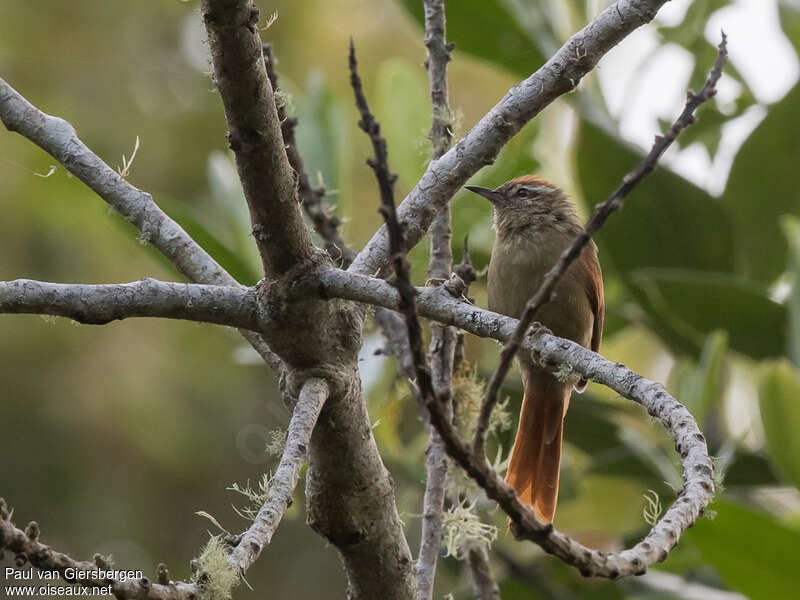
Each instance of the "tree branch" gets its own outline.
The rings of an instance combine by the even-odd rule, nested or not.
[[[155,317],[196,321],[259,331],[261,325],[257,298],[253,288],[163,282],[150,279],[121,284],[93,285],[63,284],[20,279],[0,283],[0,313],[20,313],[50,315],[66,317],[83,324],[101,325],[132,317]]]
[[[353,39],[351,37],[349,51],[349,65],[351,86],[354,92],[356,104],[360,114],[359,126],[368,136],[372,144],[375,157],[367,159],[367,163],[373,170],[378,181],[381,199],[381,206],[380,211],[394,211],[394,186],[397,176],[390,171],[388,163],[388,153],[386,141],[380,134],[380,125],[370,111],[357,68],[357,61]],[[397,248],[392,248],[392,256],[396,254]],[[400,238],[402,241],[402,231],[399,231]]]
[[[271,479],[268,494],[253,523],[241,536],[240,540],[229,557],[230,564],[243,573],[256,561],[264,547],[269,544],[285,512],[292,503],[294,491],[299,481],[302,467],[306,460],[307,452],[313,430],[325,401],[330,393],[327,382],[323,379],[311,377],[302,386],[288,429],[286,446],[277,469]]]
[[[157,206],[151,195],[133,186],[96,155],[80,140],[71,124],[60,118],[41,112],[0,77],[0,118],[8,130],[19,133],[50,154],[72,174],[84,183],[139,230],[141,238],[154,246],[185,276],[194,282],[215,285],[235,286],[239,283],[230,275],[172,219]],[[259,334],[244,330],[240,332],[277,374],[283,370],[281,359],[273,353]]]
[[[651,151],[634,169],[624,176],[622,182],[607,200],[596,206],[589,220],[569,248],[564,251],[555,265],[549,270],[537,291],[528,301],[517,328],[501,352],[501,360],[490,381],[483,401],[473,442],[473,452],[478,456],[483,456],[485,437],[491,413],[498,399],[499,390],[516,354],[524,335],[540,308],[552,299],[555,288],[561,278],[595,233],[603,226],[610,215],[622,206],[623,200],[647,174],[653,171],[659,159],[682,131],[694,122],[694,113],[698,107],[716,93],[716,86],[727,58],[727,38],[723,31],[715,62],[700,92],[696,95],[689,91],[684,109],[665,135],[656,137]]]
[[[239,175],[250,212],[254,235],[266,272],[272,277],[285,274],[293,267],[310,259],[315,250],[298,205],[294,177],[284,146],[273,93],[266,71],[257,28],[259,13],[252,0],[202,0],[201,8],[214,68],[216,84],[223,102],[228,129],[228,141],[234,153]]]
[[[462,185],[483,166],[492,162],[506,143],[528,122],[555,99],[577,86],[583,76],[592,70],[602,56],[635,29],[652,20],[666,0],[620,0],[604,10],[582,30],[574,35],[537,71],[510,90],[472,129],[469,133],[439,159],[431,162],[419,181],[398,208],[398,219],[404,226],[406,247],[410,248],[418,243],[436,215]],[[349,270],[361,274],[374,274],[390,260],[387,228],[381,227],[357,256]]]
[[[677,499],[646,537],[632,549],[608,554],[589,549],[559,532],[537,521],[531,509],[521,503],[514,492],[484,459],[479,461],[434,403],[430,416],[446,444],[448,453],[484,490],[489,498],[497,502],[510,518],[518,534],[579,569],[582,574],[613,578],[643,573],[649,565],[665,559],[682,534],[702,513],[712,498],[714,491],[711,462],[704,437],[690,413],[659,384],[645,379],[618,363],[614,363],[571,341],[557,337],[539,329],[523,338],[520,351],[530,352],[537,362],[555,372],[567,365],[581,376],[606,386],[622,396],[642,405],[652,417],[658,419],[674,439],[683,469],[684,485]],[[421,316],[455,326],[475,335],[507,342],[520,321],[463,302],[453,297],[447,288],[459,296],[463,287],[460,281],[451,279],[447,284],[433,288],[417,288],[416,305]],[[398,291],[384,281],[333,269],[318,272],[320,290],[328,297],[341,297],[398,310],[401,297]]]
[[[291,505],[294,492],[299,480],[313,429],[329,391],[328,384],[322,379],[311,377],[303,385],[289,425],[286,446],[277,469],[271,480],[267,497],[250,527],[238,537],[238,542],[228,557],[228,564],[239,573],[244,574],[270,542],[287,508]],[[152,583],[148,578],[126,579],[88,575],[84,578],[67,577],[71,570],[93,571],[109,569],[98,560],[94,563],[75,561],[65,554],[55,551],[39,541],[39,526],[34,521],[23,531],[16,528],[10,520],[5,501],[0,498],[0,550],[7,549],[28,561],[41,571],[58,571],[67,582],[100,587],[110,586],[112,593],[120,600],[196,600],[198,593],[197,584],[184,582],[166,582]]]
[[[315,230],[325,242],[325,248],[332,260],[345,269],[350,265],[356,254],[344,241],[339,231],[341,221],[324,202],[326,192],[324,187],[314,188],[312,187],[296,142],[295,131],[298,119],[286,115],[285,104],[276,101],[277,114],[281,124],[281,131],[288,159],[297,180],[298,193],[301,203]],[[271,44],[266,43],[262,45],[267,73],[273,92],[277,95],[279,89],[274,55]]]
[[[114,596],[119,600],[197,600],[197,588],[195,584],[182,582],[154,583],[148,578],[126,578],[100,577],[99,570],[106,571],[111,570],[97,554],[94,562],[77,561],[65,554],[53,549],[39,540],[40,530],[38,523],[33,521],[23,530],[18,529],[11,520],[5,500],[0,497],[0,550],[9,550],[17,556],[17,565],[23,565],[26,560],[39,571],[56,571],[69,583],[101,588],[109,586]],[[70,574],[77,574],[81,572],[79,577],[66,577]]]
[[[438,556],[441,546],[443,511],[448,464],[445,450],[438,432],[428,424],[430,437],[426,453],[426,484],[423,501],[422,527],[419,554],[414,570],[417,589],[417,600],[431,600]],[[425,44],[428,50],[426,65],[428,71],[432,111],[432,126],[429,134],[433,160],[437,159],[449,148],[451,137],[446,70],[452,46],[446,43],[445,0],[423,0],[425,16]],[[430,356],[434,390],[452,418],[451,389],[456,332],[454,328],[434,323],[431,327]],[[446,204],[435,218],[431,227],[429,277],[433,279],[447,279],[452,271],[451,226],[450,205]]]
[[[482,544],[474,548],[470,548],[467,554],[467,560],[472,577],[473,592],[475,596],[476,600],[501,600],[499,589],[498,585],[493,576],[490,569],[488,551],[486,544]]]

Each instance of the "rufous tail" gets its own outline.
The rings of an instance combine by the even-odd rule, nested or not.
[[[537,518],[546,523],[552,523],[556,507],[559,485],[559,476],[564,417],[568,406],[572,386],[568,383],[559,381],[550,374],[534,369],[523,369],[524,396],[520,414],[519,424],[506,476],[506,482],[513,487],[522,501],[533,508]]]

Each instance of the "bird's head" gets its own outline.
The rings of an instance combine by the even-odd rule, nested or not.
[[[491,202],[494,208],[495,226],[500,234],[505,230],[523,228],[530,226],[548,225],[570,229],[579,223],[572,204],[563,191],[556,186],[534,175],[525,175],[508,181],[494,189],[477,186],[464,186],[469,190],[484,197]]]

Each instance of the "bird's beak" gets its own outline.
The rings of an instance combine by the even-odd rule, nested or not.
[[[482,196],[494,204],[501,198],[501,194],[491,189],[478,186],[465,186],[466,189],[475,193]]]

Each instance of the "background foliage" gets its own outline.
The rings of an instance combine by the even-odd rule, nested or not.
[[[800,542],[800,287],[800,190],[795,183],[800,88],[768,100],[744,77],[734,52],[723,99],[701,110],[699,122],[681,140],[685,152],[671,159],[677,169],[699,153],[712,162],[727,151],[732,161],[729,176],[707,186],[664,168],[647,179],[598,237],[610,313],[601,353],[661,382],[690,408],[707,434],[721,486],[711,518],[700,520],[660,569],[760,599],[788,598],[796,587],[790,566]],[[188,576],[187,564],[213,526],[193,514],[206,509],[233,531],[246,525],[229,506],[243,501],[225,488],[234,482],[257,481],[274,459],[262,451],[271,430],[287,422],[269,372],[225,329],[174,322],[130,321],[99,328],[15,315],[0,319],[0,375],[4,383],[1,492],[16,508],[17,521],[39,520],[48,543],[79,556],[111,551],[118,565],[150,572],[164,559],[176,578]],[[0,74],[42,109],[71,120],[86,143],[111,164],[121,164],[138,135],[142,143],[130,179],[146,190],[243,282],[253,283],[259,276],[246,211],[225,144],[221,105],[210,81],[197,8],[193,2],[0,2]],[[291,111],[299,117],[299,143],[312,177],[325,182],[354,246],[359,248],[378,224],[376,188],[367,167],[368,141],[358,132],[345,67],[346,40],[354,34],[369,95],[388,139],[392,167],[399,173],[398,196],[411,187],[426,165],[429,113],[421,27],[421,3],[414,0],[305,1],[272,3],[280,18],[264,36],[274,42]],[[0,134],[0,280],[21,277],[70,282],[107,282],[178,276],[120,219],[62,169],[43,179],[54,160],[15,135]],[[558,525],[589,544],[614,550],[646,532],[643,494],[654,492],[666,506],[681,482],[675,454],[660,428],[604,389],[592,386],[569,410]],[[448,4],[448,38],[458,45],[449,71],[458,137],[516,81],[536,69],[550,52],[598,11],[599,1],[459,0]],[[514,175],[536,171],[567,188],[585,213],[609,193],[640,153],[601,76],[594,74],[517,135],[493,166],[480,172],[473,183],[494,186]],[[381,338],[370,331],[362,363],[376,437],[398,487],[398,501],[413,548],[418,538],[426,437],[392,361],[374,354]],[[304,525],[301,501],[296,503],[264,558],[237,596],[340,598],[344,580],[335,554]],[[512,542],[500,513],[479,503],[483,520],[499,527],[493,563],[505,598],[664,598],[640,582],[588,582],[530,545]],[[699,0],[674,9],[678,16],[646,28],[651,49],[639,56],[627,40],[614,53],[636,67],[624,93],[634,103],[658,54],[678,53],[689,69],[659,72],[677,88],[699,84],[712,61],[717,34],[706,25],[736,2]],[[468,232],[477,267],[487,265],[492,238],[489,206],[463,192],[453,201],[456,257]],[[455,558],[444,558],[438,579],[437,596],[470,597],[464,568]],[[800,44],[800,7],[788,1],[760,3],[772,15],[796,50]],[[469,339],[468,358],[479,375],[488,373],[497,359],[496,344]],[[749,118],[755,126],[738,149],[722,132]],[[411,253],[418,282],[425,281],[426,247]],[[510,377],[506,391],[515,414],[520,398],[519,378]],[[682,100],[652,114],[663,121],[678,113]],[[478,304],[485,306],[484,278],[472,290]],[[512,431],[498,441],[507,450]],[[599,67],[613,72],[611,57]]]

